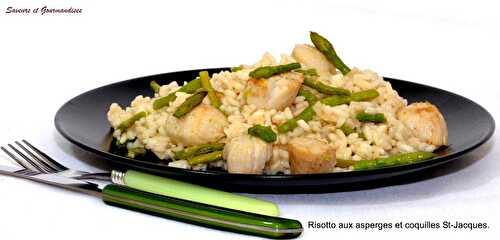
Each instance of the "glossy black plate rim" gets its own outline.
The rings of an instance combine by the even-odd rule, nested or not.
[[[346,179],[346,182],[350,182],[354,179],[360,177],[365,177],[373,175],[374,179],[379,175],[383,174],[390,175],[399,175],[417,171],[445,163],[464,155],[482,145],[493,135],[495,127],[494,119],[488,111],[480,105],[467,98],[445,90],[426,85],[399,79],[384,77],[384,80],[391,81],[398,81],[403,83],[412,84],[427,88],[444,92],[455,97],[461,98],[478,107],[488,115],[488,127],[487,134],[482,136],[481,140],[461,150],[445,156],[439,156],[432,159],[412,164],[388,167],[378,169],[358,171],[312,174],[276,175],[252,174],[237,174],[215,171],[205,171],[181,169],[144,161],[137,160],[128,158],[94,148],[78,141],[68,134],[59,118],[62,110],[75,99],[77,99],[103,88],[109,88],[121,84],[145,78],[152,78],[166,74],[164,73],[152,75],[140,77],[118,82],[103,86],[90,90],[75,97],[64,104],[57,112],[54,120],[57,131],[65,138],[72,143],[81,148],[105,158],[113,164],[130,167],[156,173],[164,174],[168,176],[181,176],[188,175],[204,177],[216,176],[225,179],[230,179],[234,178],[243,179],[250,181],[254,180],[259,181],[298,180],[311,180],[330,179],[334,178],[339,179]],[[195,71],[207,70],[211,72],[215,72],[230,69],[228,68],[214,68],[210,69],[189,70],[173,72],[169,72],[169,74],[177,74]],[[158,168],[165,172],[161,173]]]

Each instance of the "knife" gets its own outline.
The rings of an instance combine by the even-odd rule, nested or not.
[[[301,223],[296,220],[276,217],[252,213],[204,204],[195,202],[146,192],[115,184],[109,184],[100,189],[97,184],[92,183],[55,174],[34,174],[30,171],[22,168],[3,166],[0,165],[0,174],[21,178],[62,188],[69,190],[94,196],[102,199],[106,204],[132,210],[154,215],[165,218],[177,220],[217,229],[271,238],[294,238],[299,236],[303,230]]]

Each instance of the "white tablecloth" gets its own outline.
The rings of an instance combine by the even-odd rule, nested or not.
[[[253,1],[241,2],[198,1],[185,0],[178,3],[134,1],[46,1],[0,2],[0,142],[4,143],[23,138],[29,139],[55,158],[76,169],[95,170],[107,167],[100,161],[71,145],[56,132],[53,123],[54,114],[63,103],[80,93],[110,83],[141,76],[186,69],[237,65],[255,62],[266,50],[277,56],[282,52],[290,52],[294,44],[308,42],[308,30],[318,31],[333,41],[339,54],[348,65],[374,69],[381,75],[413,81],[445,89],[467,97],[488,109],[496,119],[500,119],[499,61],[498,8],[495,3],[484,1],[364,1],[310,1]],[[489,239],[500,232],[500,187],[498,133],[491,140],[472,154],[425,179],[417,182],[368,190],[322,194],[276,195],[250,195],[279,203],[283,216],[300,220],[305,226],[304,239],[322,238],[339,239],[362,238],[389,239],[449,236],[455,238],[479,237]],[[183,238],[198,239],[247,238],[238,235],[163,219],[108,206],[91,197],[0,175],[0,235],[2,239],[45,238],[52,234],[52,239],[131,239],[146,238],[176,239]],[[369,230],[314,229],[307,226],[309,221],[324,222],[440,222],[444,221],[485,222],[490,226],[485,230]],[[72,15],[5,14],[6,7],[27,8],[44,7],[69,7],[82,8],[84,13]]]

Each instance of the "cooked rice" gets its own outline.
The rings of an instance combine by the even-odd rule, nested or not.
[[[396,117],[397,111],[406,106],[408,102],[399,96],[397,92],[391,88],[391,84],[371,70],[361,70],[354,68],[347,76],[338,73],[328,78],[319,79],[328,85],[344,88],[354,92],[372,89],[376,89],[380,95],[375,99],[368,102],[357,102],[331,107],[318,102],[313,107],[317,113],[311,121],[306,122],[302,120],[298,121],[299,127],[285,134],[279,134],[278,139],[274,145],[272,158],[268,161],[264,170],[265,174],[290,173],[289,154],[284,146],[294,137],[309,137],[317,139],[331,145],[336,151],[336,158],[349,160],[372,159],[399,153],[419,151],[432,151],[437,148],[420,140],[400,121]],[[256,67],[288,63],[296,61],[290,56],[283,54],[279,63],[271,55],[266,53],[259,62],[251,66],[245,66],[243,70],[235,72],[223,71],[212,75],[211,84],[216,91],[223,93],[221,109],[227,114],[228,126],[224,128],[225,137],[220,141],[224,142],[246,133],[248,128],[256,124],[270,126],[277,133],[277,126],[297,115],[309,105],[302,96],[297,96],[292,105],[280,111],[274,109],[270,110],[258,109],[253,105],[246,104],[242,93],[249,78],[248,74]],[[132,101],[131,106],[124,109],[115,103],[111,104],[108,114],[109,121],[113,127],[117,127],[120,123],[134,114],[141,111],[149,112],[147,116],[139,120],[131,127],[124,132],[115,129],[113,136],[123,143],[128,140],[136,140],[126,146],[130,148],[142,147],[151,150],[158,158],[170,161],[174,153],[185,148],[180,144],[174,144],[165,131],[167,119],[171,117],[176,108],[192,95],[180,92],[176,93],[177,98],[167,107],[153,111],[152,104],[155,99],[165,96],[179,88],[175,81],[161,87],[159,93],[152,98],[148,97],[138,96]],[[205,170],[209,167],[227,168],[227,163],[223,160],[208,164],[201,164],[191,167],[186,160],[171,161],[168,166],[188,169]],[[383,123],[361,123],[355,117],[361,110],[370,113],[383,113],[387,121]],[[361,130],[364,138],[358,133],[352,133],[347,136],[338,128],[346,123]],[[335,171],[346,171],[346,169],[336,168]],[[203,102],[209,103],[206,97]],[[317,95],[321,95],[312,89]]]

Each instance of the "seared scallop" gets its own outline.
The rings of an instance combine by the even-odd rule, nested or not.
[[[328,76],[336,73],[336,69],[334,65],[328,61],[326,57],[313,46],[305,44],[297,44],[292,52],[292,57],[300,63],[305,68],[314,68],[320,76]]]
[[[397,114],[397,118],[403,122],[405,126],[409,128],[416,137],[429,144],[437,146],[448,145],[448,133],[446,121],[437,107],[428,102],[419,102],[417,103],[413,103],[402,109]]]
[[[288,73],[281,74],[265,79],[250,79],[244,92],[244,96],[248,104],[254,104],[257,108],[270,109],[274,109],[281,110],[292,104],[302,84],[304,79],[302,74],[294,72],[290,72]]]
[[[225,136],[224,132],[224,128],[229,124],[224,114],[210,105],[204,104],[200,104],[187,114],[179,119],[169,115],[165,126],[165,130],[168,136],[177,144],[181,143],[185,146],[190,146],[213,142],[217,141]]]
[[[296,174],[323,173],[333,172],[336,162],[335,150],[329,145],[319,140],[305,137],[298,137],[291,140],[288,144],[289,157],[291,173]]]
[[[260,174],[262,173],[266,163],[272,157],[272,145],[267,143],[256,137],[245,134],[232,139],[225,145],[223,155],[224,158],[227,162],[228,171],[231,173]]]

